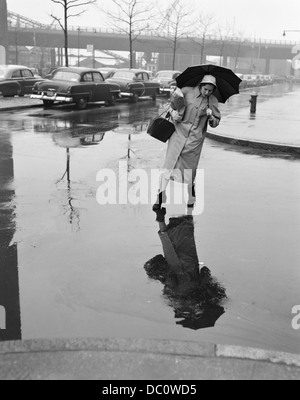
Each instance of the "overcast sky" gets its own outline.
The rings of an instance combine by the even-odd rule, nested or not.
[[[194,5],[195,9],[200,10],[208,14],[213,14],[217,24],[223,25],[227,22],[235,25],[236,31],[242,33],[245,37],[282,40],[300,41],[300,33],[289,33],[284,40],[282,34],[284,29],[289,30],[300,30],[300,0],[213,0],[209,1],[197,0],[181,0],[182,3],[190,7]],[[61,7],[57,8],[50,0],[7,0],[8,9],[19,14],[44,23],[51,23],[50,13],[54,10],[61,10]],[[80,18],[71,18],[70,24],[76,26],[89,26],[98,27],[105,26],[103,15],[95,6],[90,6],[90,10],[85,13]],[[160,9],[165,5],[165,10],[168,4],[172,4],[173,0],[156,0],[156,3]],[[107,4],[112,3],[112,0],[98,0],[98,4]]]

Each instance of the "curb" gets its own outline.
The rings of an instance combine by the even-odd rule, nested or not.
[[[279,364],[300,369],[300,355],[297,354],[266,350],[256,348],[228,345],[213,344],[189,341],[164,340],[142,339],[122,339],[108,338],[104,339],[98,338],[76,338],[74,339],[42,339],[18,341],[9,341],[0,343],[0,356],[9,354],[32,353],[67,352],[95,351],[104,352],[148,353],[162,355],[170,355],[188,357],[232,358],[243,360],[260,361]]]
[[[255,149],[263,150],[268,151],[277,151],[285,153],[291,154],[297,157],[300,157],[300,147],[283,144],[279,144],[268,142],[263,142],[246,139],[236,138],[221,135],[213,133],[208,132],[206,137],[212,140],[227,144],[234,145],[242,147],[249,147]]]
[[[8,111],[20,110],[30,108],[36,108],[43,107],[43,104],[35,104],[31,105],[27,105],[19,106],[12,107],[0,108],[0,112],[5,111],[5,112]]]
[[[80,380],[117,381],[123,380],[136,381],[164,381],[168,383],[179,381],[192,381],[213,380],[300,380],[300,355],[251,348],[204,343],[182,341],[143,339],[118,339],[80,338],[76,339],[33,340],[17,341],[0,343],[0,380]]]

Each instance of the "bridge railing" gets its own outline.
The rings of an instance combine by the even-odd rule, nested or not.
[[[281,40],[277,40],[254,38],[244,38],[240,37],[232,36],[221,37],[216,35],[206,35],[206,40],[211,40],[244,43],[249,43],[265,45],[292,45],[298,42],[295,41]],[[80,30],[81,32],[98,33],[123,34],[124,36],[125,31],[121,29],[120,30],[109,28],[99,28],[86,27],[70,26],[69,29],[71,31],[76,31]],[[173,37],[167,34],[161,33],[158,36],[157,30],[150,30],[144,29],[139,36],[144,36],[161,37],[168,38]],[[202,39],[202,36],[195,36],[194,39]],[[186,36],[186,39],[191,39],[191,36]]]
[[[206,35],[205,38],[206,41],[211,41],[239,43],[244,44],[265,46],[272,45],[281,45],[292,46],[300,42],[295,41],[281,40],[277,40],[254,38],[247,38],[230,36],[222,37],[215,35]],[[126,34],[124,30],[120,29],[119,30],[111,28],[74,26],[69,26],[68,29],[69,32],[85,33],[106,34],[113,34],[124,35]],[[37,24],[34,28],[30,23],[24,23],[24,22],[20,25],[13,21],[9,21],[8,28],[18,30],[39,30],[37,29],[57,31],[62,29],[57,24],[50,25],[44,25],[38,26]],[[172,39],[172,36],[162,33],[158,35],[156,30],[143,30],[139,36],[158,37]],[[186,36],[185,39],[201,41],[204,38],[200,36]]]

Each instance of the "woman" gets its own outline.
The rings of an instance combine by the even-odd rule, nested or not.
[[[196,199],[194,183],[198,165],[204,141],[206,136],[208,122],[212,128],[218,127],[221,117],[218,107],[218,100],[213,94],[217,87],[215,77],[211,75],[205,75],[199,85],[195,87],[184,87],[182,90],[184,101],[184,105],[178,107],[179,102],[171,95],[171,106],[176,112],[171,112],[176,130],[169,140],[167,152],[162,174],[160,178],[159,193],[156,202],[153,207],[153,211],[160,209],[162,204],[166,202],[166,189],[170,179],[182,182],[188,184],[188,190],[189,196],[188,207],[193,207]]]

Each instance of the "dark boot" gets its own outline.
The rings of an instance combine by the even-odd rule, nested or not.
[[[156,219],[157,222],[165,222],[166,208],[162,207],[161,209],[155,211],[156,213],[157,218]]]
[[[164,203],[166,203],[166,193],[165,191],[158,193],[157,199],[155,203],[152,208],[154,212],[161,209],[161,205]]]
[[[191,199],[189,199],[189,202],[187,206],[189,208],[194,208],[194,207],[196,200],[195,186],[193,183],[192,188],[192,198],[194,200],[190,201]]]

